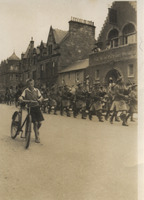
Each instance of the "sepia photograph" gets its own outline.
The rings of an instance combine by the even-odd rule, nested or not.
[[[132,1],[97,0],[31,0],[27,1],[17,0],[0,0],[0,200],[144,200],[144,138],[143,134],[144,126],[143,120],[144,116],[144,92],[143,81],[144,73],[143,69],[144,35],[144,8],[142,0]]]

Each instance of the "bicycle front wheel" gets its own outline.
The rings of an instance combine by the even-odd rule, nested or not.
[[[20,113],[16,111],[13,115],[12,117],[11,128],[11,138],[14,139],[15,139],[19,132],[19,128],[21,123],[21,117]]]
[[[31,135],[31,116],[28,116],[28,119],[26,120],[25,131],[25,148],[27,149],[29,147]]]

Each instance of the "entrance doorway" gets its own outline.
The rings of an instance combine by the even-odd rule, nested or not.
[[[121,75],[118,70],[114,69],[112,70],[110,70],[106,75],[105,79],[105,83],[108,84],[109,82],[109,81],[110,76],[113,80],[113,82],[117,82],[116,81],[119,76],[121,76]]]

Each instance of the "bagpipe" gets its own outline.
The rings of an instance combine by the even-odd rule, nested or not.
[[[80,100],[85,101],[87,97],[87,91],[83,90],[78,92],[77,91],[76,98],[78,100]]]

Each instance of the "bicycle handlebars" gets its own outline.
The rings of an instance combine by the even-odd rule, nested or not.
[[[22,103],[37,103],[39,101],[33,100],[21,100]]]
[[[25,99],[18,101],[21,103],[39,103],[39,101],[37,100],[23,100]],[[44,99],[41,101],[48,101],[48,99]]]

